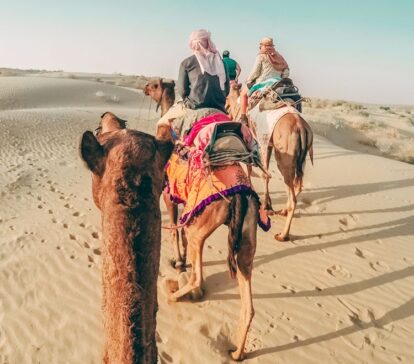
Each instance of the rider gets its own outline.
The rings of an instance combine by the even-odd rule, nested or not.
[[[229,79],[226,69],[218,51],[211,39],[211,33],[206,30],[202,29],[191,33],[189,45],[193,55],[185,59],[181,62],[178,79],[176,84],[177,102],[160,120],[158,124],[169,122],[171,124],[172,120],[175,119],[174,128],[179,134],[188,129],[195,121],[212,114],[221,113],[225,113],[225,107],[226,97],[229,92]]]
[[[246,85],[242,89],[240,97],[241,103],[241,122],[247,122],[247,117],[246,115],[248,103],[248,93],[252,91],[252,87],[266,81],[272,80],[276,81],[281,79],[283,77],[288,77],[289,73],[289,68],[287,63],[281,54],[276,51],[273,42],[273,38],[265,37],[260,41],[259,48],[259,54],[257,55],[255,64],[253,69],[246,81]]]
[[[238,82],[238,78],[241,72],[241,69],[239,65],[234,59],[230,58],[230,53],[228,50],[224,50],[222,55],[223,57],[223,61],[226,67],[229,77],[230,81],[235,81],[236,83]]]

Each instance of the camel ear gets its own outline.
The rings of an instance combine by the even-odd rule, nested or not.
[[[94,135],[91,131],[87,131],[83,134],[80,146],[80,151],[82,159],[84,160],[88,168],[95,174],[102,177],[104,170],[104,149],[99,143]]]

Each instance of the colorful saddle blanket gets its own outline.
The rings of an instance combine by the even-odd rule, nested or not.
[[[180,224],[186,224],[194,217],[200,214],[206,206],[224,197],[231,196],[237,193],[244,193],[255,198],[259,201],[259,197],[252,188],[247,177],[239,163],[212,170],[208,176],[206,169],[193,165],[192,157],[187,161],[181,160],[177,154],[173,154],[170,159],[166,169],[166,187],[171,196],[171,200],[176,203],[184,203],[184,208],[180,220]],[[258,225],[265,231],[270,230],[270,220],[264,210],[260,208]]]

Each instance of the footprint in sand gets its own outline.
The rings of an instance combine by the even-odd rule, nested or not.
[[[96,255],[101,255],[101,250],[98,248],[94,249],[93,248],[93,253]]]
[[[99,234],[96,232],[92,232],[91,234],[94,239],[99,239]]]
[[[72,215],[72,216],[77,217],[81,214],[78,212],[74,212]]]
[[[292,293],[296,293],[297,292],[295,288],[288,285],[281,285],[282,288],[286,290],[288,290]]]
[[[268,334],[274,331],[277,327],[277,325],[272,322],[267,321],[267,326],[265,330],[265,334]]]
[[[327,272],[331,275],[337,278],[348,278],[352,277],[352,275],[348,270],[344,269],[341,265],[337,264],[326,269]]]
[[[357,215],[354,215],[350,214],[346,216],[341,218],[338,220],[341,225],[340,224],[340,229],[344,231],[357,225],[358,219]]]
[[[377,262],[370,262],[369,264],[372,269],[376,271],[381,272],[389,271],[390,268],[389,267],[385,262],[379,261],[375,261]]]
[[[359,249],[360,248],[356,247],[354,253],[357,256],[361,258],[365,259],[369,258],[373,256],[373,254],[368,251]]]
[[[282,312],[280,316],[279,315],[278,319],[283,320],[291,321],[291,318],[284,312]]]

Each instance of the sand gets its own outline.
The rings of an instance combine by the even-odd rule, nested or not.
[[[412,340],[414,333],[414,165],[371,154],[384,154],[373,144],[366,153],[356,134],[358,119],[351,112],[341,111],[341,106],[305,108],[305,116],[319,133],[352,150],[338,146],[320,135],[315,136],[315,166],[308,164],[305,173],[305,190],[300,196],[291,232],[292,242],[279,243],[272,237],[283,227],[283,217],[272,217],[273,227],[269,233],[259,232],[253,275],[253,296],[256,313],[247,342],[248,363],[414,363]],[[78,142],[83,131],[95,129],[100,113],[110,110],[129,120],[129,127],[151,132],[157,116],[154,104],[138,90],[123,88],[91,79],[20,75],[0,79],[0,364],[42,363],[99,363],[103,337],[101,310],[100,254],[101,244],[100,215],[91,198],[90,175],[78,156]],[[199,302],[168,303],[161,285],[163,278],[176,275],[168,263],[172,255],[167,234],[163,232],[159,286],[158,347],[162,363],[229,363],[227,351],[234,336],[240,303],[236,282],[231,280],[226,269],[227,230],[221,227],[207,242],[205,248],[205,297]],[[271,188],[274,207],[279,208],[285,201],[283,185],[273,161]],[[387,131],[387,111],[375,106],[376,114],[365,105],[371,113],[366,118],[375,123],[381,121]],[[414,130],[407,124],[396,127],[399,133],[394,140],[410,138]],[[352,132],[340,134],[331,121],[339,117]],[[399,118],[402,124],[412,117],[402,109],[407,117]],[[261,180],[255,178],[254,183],[262,193]],[[163,206],[163,221],[168,218]]]

